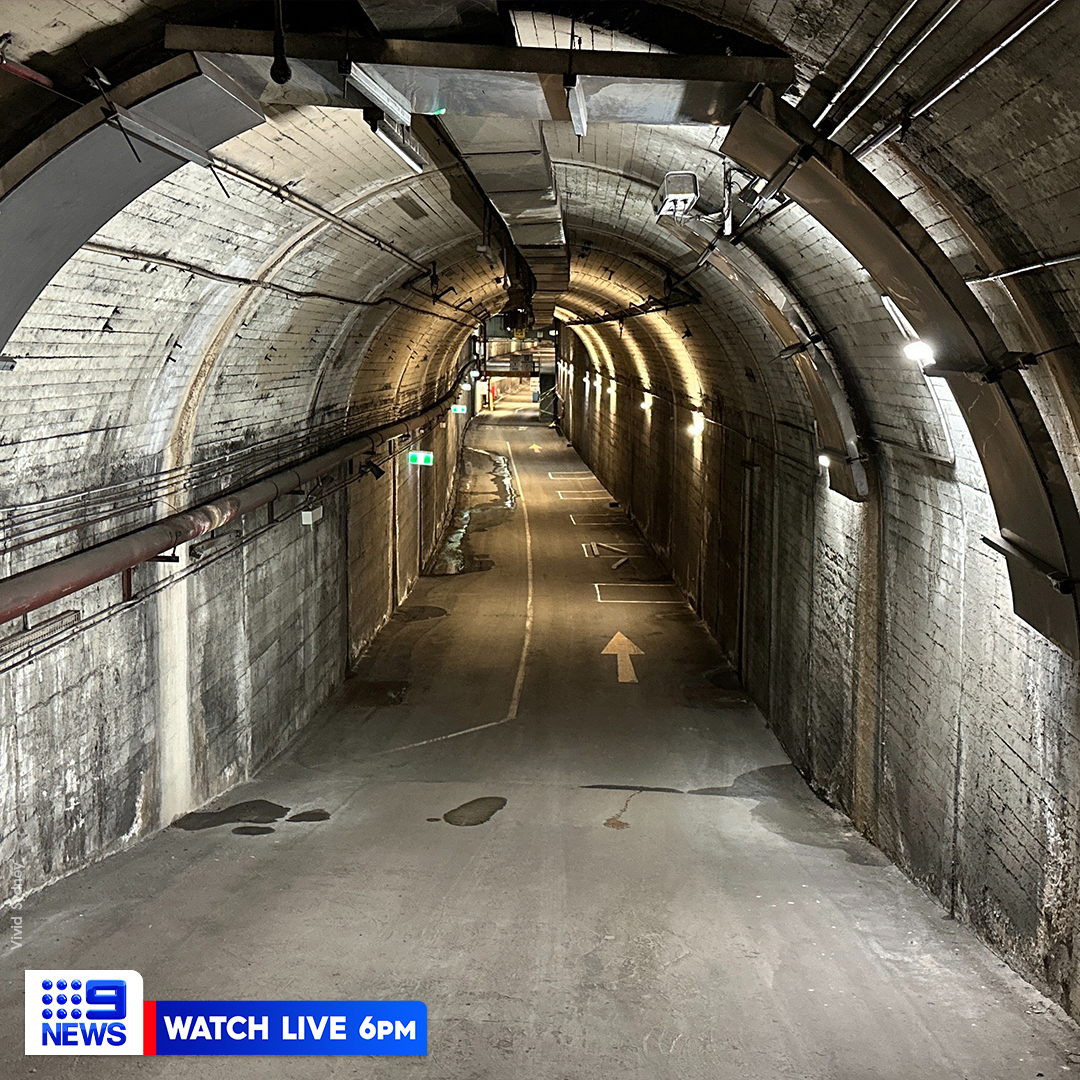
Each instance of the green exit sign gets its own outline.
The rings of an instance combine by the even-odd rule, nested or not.
[[[467,414],[467,406],[455,404],[451,406],[451,412],[457,414]]]
[[[409,454],[409,465],[429,466],[433,466],[433,453],[426,451],[411,451]]]

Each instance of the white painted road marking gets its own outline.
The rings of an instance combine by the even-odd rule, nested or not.
[[[610,494],[604,490],[582,491],[575,491],[557,490],[558,498],[565,500],[611,500]]]
[[[572,524],[580,526],[609,526],[621,527],[629,529],[629,523],[624,515],[613,512],[609,514],[569,514]]]
[[[638,681],[631,657],[635,655],[644,655],[643,651],[639,648],[621,632],[617,632],[602,651],[601,655],[615,655],[617,659],[617,675],[619,683],[637,683]]]
[[[624,582],[620,583],[594,583],[598,603],[681,604],[685,602],[674,583],[645,583]]]
[[[517,718],[533,631],[534,617],[534,569],[532,539],[528,508],[510,444],[507,440],[508,457],[518,500],[522,510],[525,530],[527,570],[527,593],[524,635],[516,678],[508,711],[505,718],[429,739],[385,750],[372,756],[377,756],[424,746],[503,725]]]

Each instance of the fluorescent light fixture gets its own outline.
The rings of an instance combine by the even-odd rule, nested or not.
[[[705,429],[705,418],[702,412],[694,412],[692,422],[688,427],[688,433],[695,437],[701,436]]]
[[[580,137],[586,137],[588,122],[586,101],[583,86],[576,76],[570,75],[564,78],[564,86],[567,91],[567,104],[575,134]]]
[[[480,371],[477,369],[472,369],[469,373],[470,378],[474,379],[478,379],[480,376]]]
[[[412,104],[384,78],[366,66],[353,63],[347,79],[377,106],[396,122],[405,126],[411,125]]]
[[[924,367],[933,363],[935,358],[934,352],[930,345],[921,340],[917,339],[905,345],[903,349],[904,355],[909,359],[918,363]]]
[[[391,149],[408,165],[417,173],[423,172],[426,164],[419,154],[410,147],[405,140],[405,136],[385,121],[380,121],[375,129],[376,136]]]
[[[829,454],[825,453],[821,453],[818,457],[818,463],[822,468],[827,468],[832,464],[832,460]]]

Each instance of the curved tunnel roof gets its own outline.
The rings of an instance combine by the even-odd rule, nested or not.
[[[503,270],[478,251],[484,232],[455,194],[470,178],[460,161],[414,172],[370,131],[359,109],[264,101],[266,120],[215,148],[219,177],[191,163],[154,184],[87,240],[40,294],[4,348],[17,369],[0,375],[6,429],[3,450],[7,574],[88,544],[339,442],[351,433],[419,411],[445,395],[460,374],[467,337],[505,301]],[[715,261],[703,263],[685,285],[688,302],[645,315],[631,312],[696,267],[699,254],[656,218],[649,197],[668,171],[689,169],[699,175],[702,207],[723,206],[725,175],[744,188],[756,178],[731,168],[721,151],[727,128],[594,123],[580,140],[566,120],[543,122],[570,255],[570,284],[557,305],[601,373],[731,427],[783,454],[810,461],[815,453],[815,408],[794,364],[778,355],[790,343]],[[966,277],[979,278],[1071,253],[1080,233],[1073,154],[1080,117],[1075,81],[1058,59],[1080,29],[1072,4],[1057,4],[910,126],[903,143],[886,142],[863,159]],[[766,202],[767,213],[740,237],[740,250],[762,280],[776,283],[844,387],[861,438],[946,463],[954,457],[933,388],[901,351],[904,341],[870,273],[804,207]],[[658,46],[703,25],[794,57],[798,76],[786,99],[806,105],[844,80],[893,13],[852,1],[832,8],[795,0],[779,9],[747,1],[646,6],[666,22]],[[1069,363],[1077,323],[1076,262],[971,286],[1010,350],[1048,354],[1026,374],[1071,486],[1076,491],[1076,380]],[[206,5],[90,3],[74,5],[50,25],[29,5],[7,13],[20,59],[84,101],[76,45],[116,81],[160,62],[164,21],[207,21]],[[956,73],[1025,6],[1012,2],[964,6],[860,110],[838,141],[853,149],[912,100]],[[17,122],[3,140],[9,151],[31,144],[75,105],[4,74],[0,104]],[[405,27],[400,36],[468,37],[493,31],[468,5],[439,5],[442,24]],[[937,10],[926,2],[887,46],[852,94]],[[565,5],[533,5],[535,24],[556,37]],[[368,5],[381,30],[408,6]],[[319,5],[323,22],[352,17],[341,5]],[[578,5],[582,22],[607,18],[598,5]],[[438,301],[423,268],[436,264]]]

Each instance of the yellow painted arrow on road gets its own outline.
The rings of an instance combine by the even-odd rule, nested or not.
[[[617,667],[618,683],[634,683],[639,682],[631,659],[632,655],[644,655],[643,651],[639,648],[622,633],[617,632],[602,651],[601,655],[615,655],[617,659]]]
[[[538,445],[534,443],[529,447],[533,452],[538,453],[542,453],[542,448]]]

